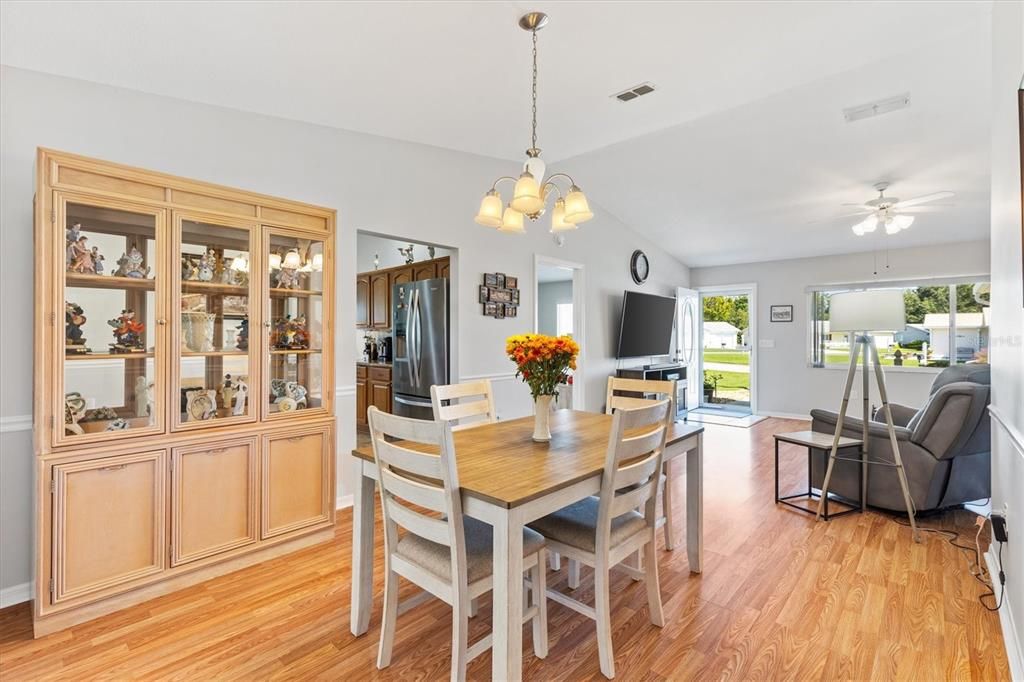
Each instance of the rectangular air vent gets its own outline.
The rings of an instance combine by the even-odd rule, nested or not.
[[[624,103],[655,91],[655,86],[647,81],[641,84],[615,94],[611,96],[623,102]]]
[[[903,94],[878,100],[861,105],[847,108],[843,110],[844,119],[848,122],[853,122],[892,112],[909,106],[910,102],[910,96],[908,92]]]

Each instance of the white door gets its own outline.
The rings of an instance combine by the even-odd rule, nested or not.
[[[680,361],[687,367],[687,381],[686,404],[688,409],[697,408],[700,403],[702,385],[700,325],[700,297],[697,291],[679,287],[677,291],[677,336]]]

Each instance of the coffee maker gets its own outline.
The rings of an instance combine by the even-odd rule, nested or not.
[[[392,336],[385,336],[378,339],[378,361],[385,363],[391,362],[392,358]]]

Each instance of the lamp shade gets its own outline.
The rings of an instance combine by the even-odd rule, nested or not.
[[[906,326],[905,304],[902,290],[894,289],[878,289],[872,290],[840,293],[832,294],[829,301],[829,332],[903,331]]]
[[[594,214],[589,208],[588,202],[582,190],[577,186],[573,184],[565,198],[565,220],[576,225],[592,218]]]
[[[320,272],[323,270],[323,253],[317,253],[312,255],[311,262],[311,267],[313,271]]]
[[[560,198],[555,202],[552,214],[552,220],[550,232],[555,233],[578,229],[578,226],[565,220],[565,203],[564,199]]]
[[[878,220],[877,216],[872,214],[859,223],[856,224],[851,228],[856,235],[861,236],[867,233],[874,232],[878,224]]]
[[[524,222],[524,217],[523,213],[516,210],[510,206],[506,208],[504,212],[501,226],[499,228],[499,232],[514,233],[525,233]]]
[[[543,204],[538,183],[534,176],[528,170],[524,170],[515,184],[514,195],[510,203],[511,207],[520,213],[531,214],[537,213],[543,208]]]
[[[503,207],[500,195],[496,190],[492,189],[486,194],[481,203],[480,209],[475,219],[476,223],[486,227],[497,228],[502,225],[502,213]]]
[[[269,268],[272,270],[277,270],[281,268],[282,262],[282,256],[278,253],[270,253],[269,256]]]
[[[885,229],[888,234],[895,234],[905,229],[909,228],[914,221],[914,217],[907,215],[896,215],[886,221]]]
[[[301,267],[303,263],[302,258],[297,249],[291,249],[285,255],[282,263],[282,267],[288,269],[297,269]]]
[[[230,269],[237,272],[245,273],[249,271],[249,264],[245,254],[243,253],[235,257],[231,260]]]

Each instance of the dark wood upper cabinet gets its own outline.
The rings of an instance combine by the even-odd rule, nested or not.
[[[437,261],[432,260],[413,264],[413,280],[418,281],[430,279],[437,277]]]
[[[370,314],[369,327],[375,329],[390,329],[390,299],[391,283],[388,270],[369,273],[369,306]]]
[[[391,286],[406,283],[413,281],[414,266],[410,265],[403,267],[390,270],[391,276]]]
[[[445,257],[437,261],[437,277],[444,278],[450,278],[450,257]]]
[[[450,271],[450,258],[444,257],[426,261],[358,274],[356,281],[356,328],[363,329],[385,330],[390,329],[391,292],[394,285],[440,277],[448,278]]]
[[[362,273],[357,276],[356,285],[356,324],[357,328],[366,328],[370,326],[370,277],[368,273]]]

